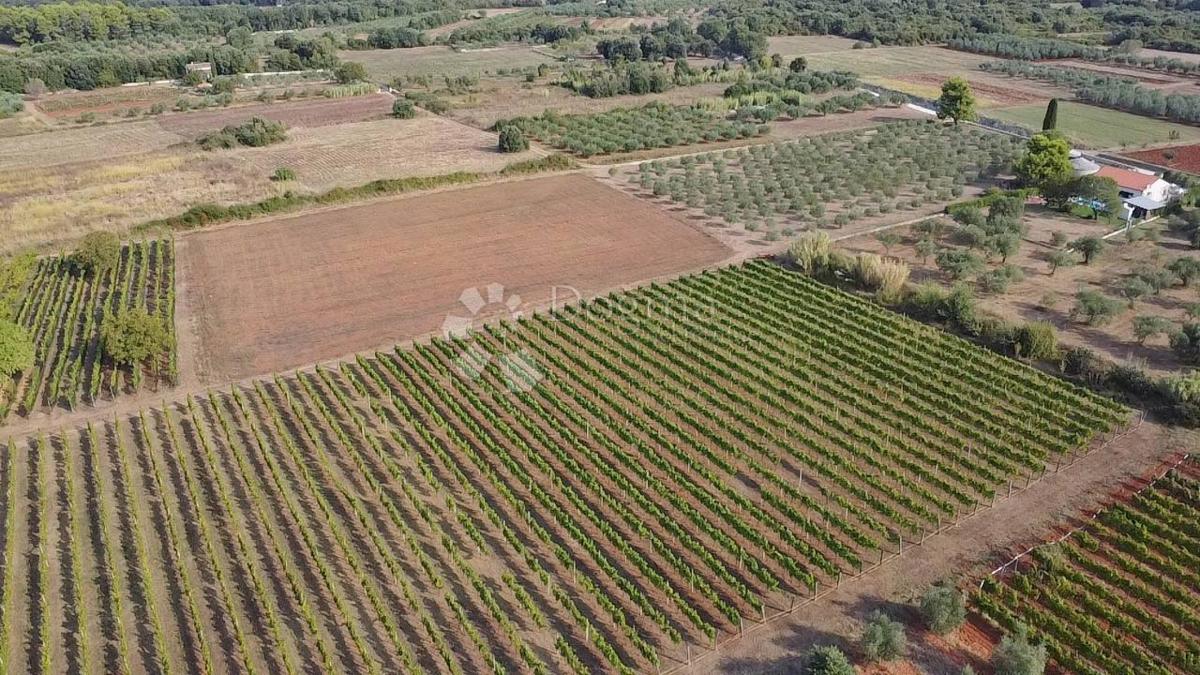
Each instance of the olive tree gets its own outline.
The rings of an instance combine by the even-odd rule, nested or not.
[[[861,645],[864,653],[870,661],[887,661],[902,657],[907,652],[907,639],[903,625],[879,611],[875,611],[870,615],[861,640]]]
[[[1040,675],[1044,673],[1047,657],[1045,644],[1032,644],[1029,640],[1027,627],[1019,624],[1013,634],[1003,637],[1000,644],[993,653],[992,664],[996,675]]]
[[[1132,329],[1136,339],[1139,344],[1144,344],[1146,340],[1158,335],[1169,334],[1174,330],[1175,324],[1165,317],[1153,315],[1137,315],[1132,321]]]
[[[170,345],[170,337],[164,321],[160,316],[149,314],[144,308],[137,307],[120,312],[107,318],[101,326],[101,339],[104,352],[116,363],[132,365],[165,353]]]
[[[843,652],[835,646],[828,645],[814,648],[808,655],[807,662],[803,671],[805,675],[854,675],[855,670]]]
[[[79,274],[96,278],[102,277],[119,262],[121,247],[119,238],[115,234],[108,232],[94,232],[85,236],[70,257],[71,264]]]
[[[922,597],[920,605],[920,614],[932,632],[942,635],[947,634],[958,628],[965,621],[966,613],[965,601],[962,593],[952,586],[944,585],[937,585],[929,588]]]

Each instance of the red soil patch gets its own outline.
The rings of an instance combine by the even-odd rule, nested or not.
[[[201,111],[163,116],[157,121],[163,129],[186,136],[190,136],[244,122],[255,116],[282,122],[290,127],[316,127],[348,123],[380,118],[390,112],[393,98],[384,94],[369,95],[337,99],[322,98],[300,101],[256,104],[209,111]]]
[[[1018,105],[1045,101],[1047,97],[1045,93],[995,85],[981,81],[979,77],[973,76],[971,80],[971,88],[978,95],[991,101],[1000,106]],[[900,80],[916,84],[941,86],[945,80],[945,75],[933,73],[918,73],[899,77]]]
[[[472,316],[459,297],[465,290],[503,284],[507,299],[516,294],[526,308],[575,299],[568,286],[588,296],[622,285],[691,270],[725,260],[731,252],[724,246],[659,209],[577,174],[454,190],[188,234],[178,242],[181,349],[181,370],[206,382],[226,381],[312,363],[439,331],[447,316]],[[504,306],[493,302],[474,317],[502,313]]]
[[[1195,173],[1200,173],[1200,143],[1191,145],[1180,146],[1124,153],[1127,157],[1179,170]]]

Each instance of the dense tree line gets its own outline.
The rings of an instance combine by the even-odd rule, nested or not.
[[[591,31],[586,21],[581,27],[569,26],[541,11],[538,10],[511,14],[503,14],[479,20],[456,29],[444,38],[446,43],[453,44],[514,42],[552,43],[568,39],[572,39]]]
[[[146,34],[178,30],[180,23],[177,16],[165,9],[146,9],[117,4],[105,4],[90,2],[48,4],[36,7],[0,7],[0,42],[16,45],[62,40],[75,42],[119,39]]]
[[[829,34],[885,44],[910,45],[940,42],[979,33],[1028,32],[1067,32],[1099,28],[1099,19],[1090,14],[1046,7],[1030,7],[1028,3],[1011,0],[983,3],[966,0],[947,0],[943,2],[928,2],[924,0],[898,0],[886,3],[869,0],[848,0],[831,4],[822,0],[724,0],[712,9],[714,16],[731,20],[742,18],[751,30],[770,35],[797,34]]]
[[[1032,38],[1014,35],[1001,34],[997,35],[977,35],[950,41],[947,46],[959,50],[1027,61],[1050,59],[1073,58],[1090,61],[1111,63],[1145,69],[1181,74],[1200,74],[1200,62],[1162,56],[1144,57],[1118,50],[1106,49],[1054,38]]]
[[[685,20],[676,17],[665,24],[655,25],[647,31],[635,31],[633,35],[602,39],[597,44],[597,52],[608,61],[627,60],[625,61],[676,59],[691,56],[705,57],[720,55],[758,60],[766,55],[767,47],[766,35],[752,29],[743,21],[728,21],[721,19],[706,19],[695,29]]]
[[[1136,80],[1100,74],[1085,70],[1036,64],[1020,61],[1001,61],[981,64],[983,69],[1015,76],[1052,82],[1072,89],[1079,100],[1101,106],[1152,117],[1157,117],[1185,123],[1200,123],[1200,95],[1175,93],[1167,93],[1141,86]]]
[[[811,71],[797,72],[777,70],[756,72],[752,78],[739,81],[727,88],[723,94],[725,98],[746,99],[765,93],[772,100],[779,100],[790,103],[799,103],[804,94],[820,94],[839,89],[852,89],[858,86],[859,80],[855,73],[843,71]]]

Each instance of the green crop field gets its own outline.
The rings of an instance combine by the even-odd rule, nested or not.
[[[372,80],[386,82],[398,77],[411,76],[445,76],[477,75],[504,70],[518,69],[553,62],[552,58],[538,53],[530,46],[507,46],[458,51],[445,46],[430,46],[426,47],[342,52],[338,56],[347,61],[360,62],[365,66]]]
[[[1200,550],[1200,463],[1190,459],[1128,502],[1112,506],[1087,527],[1064,540],[1035,550],[1032,558],[1018,562],[1019,572],[988,580],[974,601],[979,610],[994,623],[1008,630],[1025,623],[1046,644],[1051,658],[1066,672],[1084,675],[1119,672],[1146,674],[1193,673],[1200,671]]]
[[[173,380],[175,376],[174,348],[159,361],[135,368],[114,364],[101,349],[101,327],[105,320],[120,310],[137,307],[162,316],[171,333],[174,329],[174,249],[171,240],[134,241],[123,247],[119,264],[102,279],[92,280],[74,273],[70,259],[60,256],[42,258],[29,265],[26,258],[15,258],[0,266],[0,278],[12,288],[0,288],[6,295],[3,300],[11,303],[12,318],[32,338],[35,349],[34,367],[6,380],[0,393],[0,422],[10,413],[26,414],[49,407],[64,406],[73,408],[81,401],[94,402],[101,397]]]
[[[811,70],[841,70],[854,72],[864,77],[889,77],[917,73],[935,73],[946,77],[977,72],[978,64],[991,60],[989,57],[937,47],[881,47],[869,49],[852,49],[812,54],[806,57]]]
[[[1195,142],[1200,140],[1200,128],[1171,123],[1123,112],[1067,101],[1060,101],[1058,117],[1058,128],[1076,143],[1091,148],[1126,148],[1135,149],[1143,146],[1176,142]],[[1031,104],[1027,105],[989,110],[988,115],[1004,121],[1015,123],[1035,130],[1040,129],[1045,112],[1045,104]]]
[[[12,441],[0,460],[2,542],[0,658],[10,672],[61,672],[72,662],[122,670],[278,672],[456,673],[495,672],[645,672],[680,663],[687,645],[705,647],[881,561],[884,556],[991,503],[1017,479],[1034,476],[1126,422],[1128,410],[1053,377],[764,261],[639,289],[477,332],[208,393],[107,421]]]

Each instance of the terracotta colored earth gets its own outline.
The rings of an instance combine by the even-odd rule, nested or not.
[[[281,122],[290,127],[317,127],[356,122],[383,117],[390,112],[393,98],[385,94],[373,94],[339,99],[319,98],[293,102],[253,104],[210,111],[202,111],[163,116],[157,121],[163,129],[189,137],[207,131],[219,129],[227,125],[238,124],[256,116]]]
[[[720,262],[731,254],[724,245],[651,205],[584,176],[574,174],[437,193],[193,233],[178,240],[181,373],[185,381],[221,382],[313,363],[439,331],[448,315],[475,318],[506,313],[502,302],[492,302],[475,313],[459,299],[464,290],[479,288],[486,299],[488,284],[503,284],[504,302],[517,295],[525,308],[588,296],[626,284],[669,276]]]
[[[1125,153],[1125,156],[1171,168],[1200,174],[1200,144],[1187,145]]]

